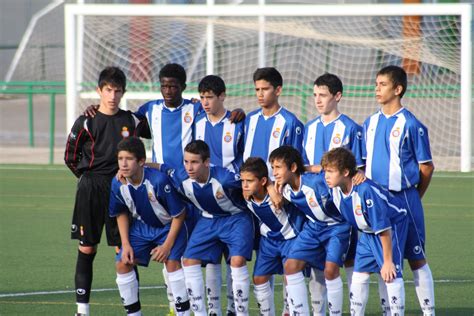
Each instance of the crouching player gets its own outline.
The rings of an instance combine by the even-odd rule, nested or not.
[[[241,177],[243,193],[248,196],[247,205],[257,218],[259,223],[261,237],[257,257],[254,268],[254,292],[260,311],[260,315],[275,315],[275,309],[272,288],[270,284],[270,279],[273,274],[283,274],[283,264],[288,256],[291,246],[297,235],[301,230],[305,220],[304,215],[300,212],[292,205],[288,204],[280,209],[276,209],[272,203],[266,187],[269,180],[268,173],[268,168],[264,160],[258,157],[249,157],[241,167]]]
[[[389,302],[382,302],[390,305],[391,315],[404,315],[405,296],[402,276],[403,268],[403,257],[408,227],[406,204],[401,200],[369,179],[355,187],[351,181],[356,172],[356,162],[352,153],[344,148],[336,148],[324,154],[322,161],[326,182],[332,190],[334,203],[347,221],[361,232],[357,246],[352,284],[350,289],[351,315],[364,315],[369,293],[369,283],[370,273],[379,273],[385,284],[388,295]]]
[[[308,220],[304,225],[303,229],[292,246],[291,253],[284,266],[288,296],[290,300],[290,312],[294,315],[309,315],[309,308],[307,298],[307,291],[303,271],[307,263],[313,268],[324,270],[327,291],[328,305],[330,315],[342,315],[343,284],[340,274],[340,268],[343,264],[349,247],[350,231],[350,226],[344,219],[330,199],[330,191],[326,184],[322,174],[304,173],[303,160],[300,153],[294,148],[290,146],[281,146],[273,151],[270,155],[270,160],[275,178],[278,187],[282,187],[283,196],[305,214]]]
[[[141,315],[141,309],[138,292],[138,281],[133,268],[135,264],[147,266],[150,258],[155,261],[164,263],[168,274],[171,289],[175,299],[175,305],[178,315],[190,315],[190,305],[185,285],[184,273],[181,264],[181,258],[185,250],[187,238],[187,228],[184,222],[186,214],[185,206],[179,195],[172,186],[165,174],[155,169],[144,167],[146,157],[145,148],[141,140],[135,137],[123,139],[118,145],[118,163],[121,176],[120,180],[115,177],[112,181],[112,188],[110,198],[109,213],[111,217],[116,217],[120,233],[122,247],[117,257],[116,268],[117,276],[116,280],[125,309],[128,315]],[[130,212],[132,220],[130,224],[129,219]]]
[[[201,211],[201,216],[197,222],[189,241],[185,252],[183,262],[187,288],[192,304],[192,309],[195,315],[202,316],[207,316],[206,308],[204,304],[204,283],[200,263],[217,262],[222,254],[222,246],[228,247],[229,253],[236,315],[248,315],[249,294],[250,280],[246,262],[251,260],[254,232],[252,218],[243,198],[240,177],[236,174],[223,167],[210,165],[210,148],[203,140],[196,140],[189,143],[184,149],[184,163],[185,169],[173,169],[165,164],[161,166],[161,170],[167,172],[173,185],[193,204]]]

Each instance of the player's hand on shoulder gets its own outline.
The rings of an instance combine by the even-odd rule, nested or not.
[[[99,105],[97,104],[95,105],[90,105],[84,110],[83,115],[85,115],[87,117],[95,117],[96,114],[99,108]]]
[[[242,121],[245,120],[246,115],[243,109],[239,108],[232,110],[230,115],[229,120],[233,123],[237,123]]]
[[[358,170],[357,172],[352,179],[352,181],[354,185],[358,185],[364,182],[366,179],[365,173],[361,170]]]

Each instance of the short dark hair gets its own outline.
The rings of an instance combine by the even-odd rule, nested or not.
[[[385,67],[378,71],[377,76],[381,75],[385,75],[389,77],[395,87],[400,86],[398,85],[402,86],[402,91],[400,94],[400,99],[402,98],[405,93],[407,89],[407,74],[403,68],[394,65],[390,65]]]
[[[165,78],[173,78],[177,79],[180,84],[184,87],[186,83],[186,73],[184,68],[180,65],[176,63],[170,63],[162,67],[159,73],[159,79]]]
[[[279,86],[283,86],[283,80],[282,76],[275,67],[265,67],[263,68],[259,68],[254,72],[253,77],[253,81],[255,82],[259,80],[264,80],[268,82],[275,88]]]
[[[285,145],[272,151],[270,155],[269,160],[272,164],[276,160],[282,160],[290,170],[293,163],[295,163],[297,168],[295,172],[299,175],[303,174],[305,171],[303,160],[301,155],[298,150],[291,146]]]
[[[222,93],[226,91],[226,87],[224,81],[221,77],[214,75],[208,75],[201,79],[198,86],[198,91],[199,93],[208,92],[213,92],[216,96],[220,96]]]
[[[98,82],[98,87],[101,89],[106,85],[108,84],[114,87],[120,87],[124,93],[126,90],[126,77],[124,73],[121,69],[117,67],[110,66],[105,68],[100,72]]]
[[[203,162],[210,158],[210,151],[209,147],[204,141],[200,140],[194,140],[189,143],[185,146],[184,151],[190,153],[200,155],[200,156]]]
[[[139,161],[143,159],[146,159],[146,152],[144,144],[141,140],[137,137],[132,136],[132,137],[125,138],[120,141],[117,146],[117,153],[121,152],[122,151],[126,151],[133,154],[136,158]]]
[[[258,157],[249,157],[243,164],[241,167],[240,172],[248,172],[252,174],[260,180],[265,177],[268,179],[268,168],[265,162],[262,158]]]
[[[338,91],[339,93],[340,91],[342,95],[343,90],[343,86],[342,82],[336,75],[329,73],[325,73],[317,78],[314,82],[314,85],[318,86],[327,86],[329,91],[332,95],[336,95]]]
[[[356,160],[352,152],[346,148],[342,147],[332,149],[324,154],[321,161],[321,165],[324,169],[329,166],[335,167],[338,171],[342,173],[343,171],[347,169],[350,177],[354,176],[357,172]]]

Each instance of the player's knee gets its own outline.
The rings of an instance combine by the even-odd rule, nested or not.
[[[183,265],[186,266],[201,265],[201,261],[196,259],[184,258],[183,259]]]
[[[294,274],[301,271],[303,268],[300,263],[299,260],[289,259],[285,262],[284,269],[284,271],[286,275]]]
[[[116,264],[116,272],[120,274],[123,274],[131,272],[133,269],[133,265],[126,264],[121,261],[117,261]]]
[[[325,277],[327,280],[331,280],[335,279],[340,276],[340,271],[339,267],[336,263],[330,262],[326,262],[324,273]]]
[[[253,283],[256,285],[260,285],[265,283],[269,281],[270,277],[271,276],[254,276],[253,279]]]
[[[79,249],[80,252],[84,254],[89,255],[95,254],[97,250],[97,246],[85,246],[79,245],[78,249]]]
[[[421,268],[428,263],[427,262],[425,259],[421,259],[419,260],[408,260],[408,262],[412,271],[415,270],[417,270]]]
[[[245,266],[246,264],[246,259],[244,257],[240,256],[233,256],[232,258],[231,256],[231,261],[230,263],[231,267],[236,267],[236,268]]]
[[[167,262],[165,264],[167,272],[174,272],[180,269],[181,269],[181,265],[180,261],[174,260],[167,260]]]

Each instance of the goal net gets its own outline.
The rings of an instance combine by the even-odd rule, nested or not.
[[[239,107],[248,112],[258,107],[254,93],[252,75],[257,67],[274,66],[283,74],[284,82],[281,103],[305,122],[317,116],[312,95],[312,84],[316,77],[326,72],[337,74],[345,84],[340,109],[360,124],[372,113],[378,109],[374,93],[375,74],[380,68],[392,64],[404,67],[409,75],[409,88],[402,101],[429,129],[434,162],[438,170],[462,170],[462,156],[468,151],[470,157],[470,128],[467,136],[465,127],[470,126],[470,115],[463,106],[463,81],[472,79],[463,72],[466,65],[463,50],[470,43],[462,41],[465,26],[462,15],[468,5],[446,6],[425,6],[421,11],[419,6],[371,6],[378,9],[371,12],[367,6],[217,6],[112,6],[86,5],[82,6],[66,6],[66,52],[68,107],[68,126],[91,101],[98,74],[102,68],[111,65],[120,66],[125,72],[129,81],[126,106],[133,110],[150,98],[160,98],[158,74],[161,67],[173,61],[184,66],[188,76],[187,93],[197,95],[196,85],[205,74],[213,73],[222,76],[228,86],[226,105],[230,109]],[[463,115],[469,115],[468,122],[462,122]],[[431,13],[428,8],[438,8]],[[472,169],[469,161],[467,169]]]

